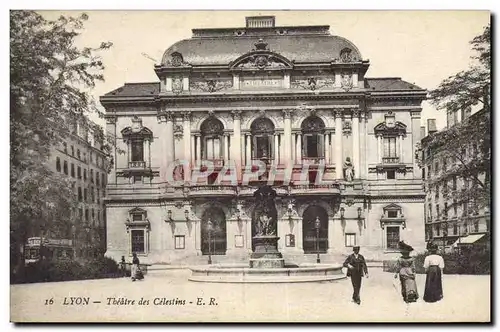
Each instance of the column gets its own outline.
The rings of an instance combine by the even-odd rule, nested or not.
[[[296,160],[297,164],[302,164],[302,135],[303,134],[299,133],[297,135],[297,143],[296,156]]]
[[[284,161],[287,166],[290,162],[291,156],[292,155],[291,151],[292,143],[291,122],[291,116],[292,110],[283,110],[284,118]]]
[[[382,137],[378,135],[376,135],[377,143],[377,159],[379,164],[383,163],[382,162],[382,153],[381,149],[382,145],[381,139],[382,141]]]
[[[173,114],[171,111],[167,111],[169,112],[166,112],[166,136],[164,139],[165,143],[166,141],[165,147],[163,152],[165,153],[167,165],[175,160],[175,146],[174,135],[173,118]]]
[[[129,167],[128,165],[131,161],[131,141],[129,140],[127,140],[127,167]]]
[[[195,144],[196,140],[196,136],[192,135],[191,136],[191,161],[190,159],[191,165],[194,165],[196,160],[196,148]]]
[[[146,166],[147,167],[151,168],[151,162],[150,145],[150,141],[149,139],[145,139],[144,142],[144,159]]]
[[[279,164],[279,138],[278,134],[275,133],[274,136],[274,162],[276,165]]]
[[[360,166],[359,177],[361,178],[365,178],[366,176],[366,127],[365,114],[361,112],[360,117]]]
[[[342,157],[342,111],[338,109],[335,113],[335,159],[336,179],[343,179],[343,172],[342,168],[343,164]]]
[[[229,136],[228,134],[224,134],[224,160],[228,160],[229,158]]]
[[[353,113],[352,127],[353,143],[353,158],[352,162],[353,162],[355,178],[359,178],[360,174],[360,148],[359,125],[359,117],[360,113],[359,110],[355,110]]]
[[[190,118],[190,112],[186,112],[188,111],[182,113],[183,117],[183,131],[184,153],[184,159],[189,163],[191,160],[191,141]],[[186,181],[190,181],[191,177],[191,168],[189,164],[184,164],[184,180]]]
[[[201,162],[202,158],[201,153],[201,135],[197,135],[195,136],[196,150],[196,161]]]
[[[404,149],[404,143],[403,145],[404,140],[404,136],[400,135],[398,141],[399,139],[400,153],[400,163],[404,163],[403,157]]]
[[[329,133],[325,133],[324,138],[324,143],[325,161],[325,165],[328,165],[330,160],[330,137],[329,139],[330,134]]]
[[[279,152],[280,164],[285,164],[284,147],[284,134],[279,134],[280,146]]]
[[[233,161],[236,165],[238,177],[239,180],[241,176],[241,118],[241,111],[232,111],[233,119],[234,120],[233,125],[234,126],[233,131],[233,135],[231,141],[231,157]]]
[[[292,133],[291,138],[290,155],[290,159],[292,162],[292,164],[295,163],[296,149],[296,134],[294,133]]]
[[[246,134],[246,150],[245,148],[246,154],[246,165],[250,165],[251,163],[252,158],[251,153],[251,136],[250,134]]]

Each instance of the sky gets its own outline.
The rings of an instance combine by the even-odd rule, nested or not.
[[[277,26],[302,25],[329,25],[331,34],[347,38],[357,46],[365,60],[369,60],[371,65],[365,77],[398,77],[428,90],[436,88],[442,80],[470,66],[472,62],[470,57],[473,53],[469,43],[474,37],[482,33],[484,27],[489,23],[490,13],[485,11],[334,11],[315,11],[84,11],[89,15],[89,19],[85,24],[85,29],[77,41],[80,46],[97,46],[103,41],[110,41],[114,46],[103,54],[105,82],[97,84],[93,94],[96,98],[127,83],[138,82],[157,82],[158,79],[153,69],[154,63],[159,63],[165,50],[175,42],[191,37],[191,28],[245,27],[245,16],[275,15]],[[427,102],[423,102],[422,125],[426,124],[426,118],[436,118],[438,130],[446,126],[446,117],[443,111],[437,111]],[[75,16],[83,11],[40,11],[46,18],[55,18],[62,14]],[[97,120],[100,124],[104,124],[103,120]]]

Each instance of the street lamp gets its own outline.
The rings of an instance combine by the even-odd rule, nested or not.
[[[208,264],[212,264],[211,253],[211,235],[213,228],[213,224],[209,218],[207,223],[208,235],[208,247],[209,245],[208,252]]]
[[[316,217],[315,223],[314,225],[316,232],[316,243],[317,259],[317,263],[320,263],[319,243],[319,232],[321,224],[319,217]]]

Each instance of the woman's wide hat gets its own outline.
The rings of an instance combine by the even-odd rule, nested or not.
[[[399,249],[403,251],[407,251],[410,252],[414,250],[415,249],[411,246],[407,244],[403,241],[400,241],[399,244]]]

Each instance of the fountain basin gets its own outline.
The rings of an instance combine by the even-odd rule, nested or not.
[[[278,268],[251,268],[247,265],[232,265],[216,264],[218,265],[200,266],[191,268],[192,274],[189,280],[199,282],[228,283],[282,283],[305,282],[321,282],[332,281],[347,278],[342,270],[342,265],[338,264],[305,264],[298,266]]]

